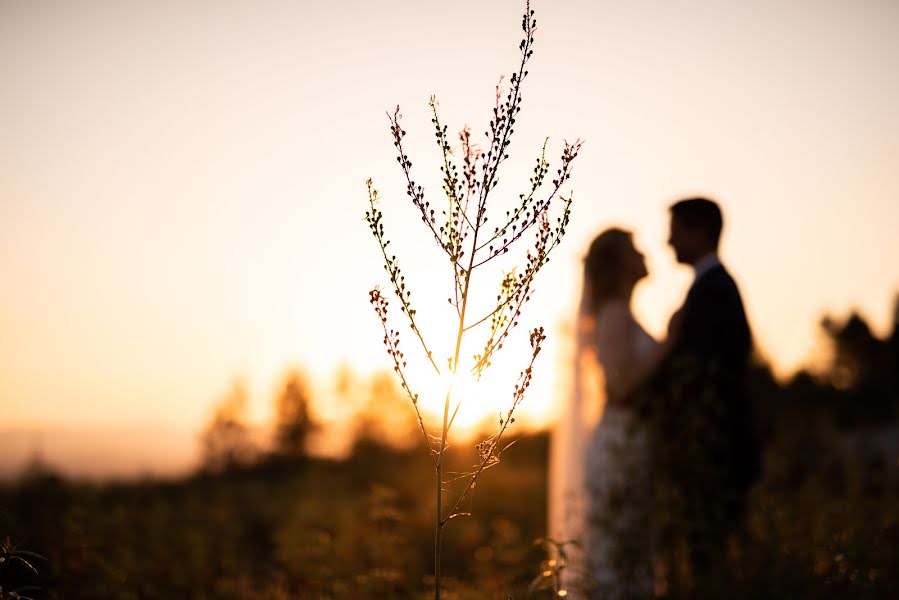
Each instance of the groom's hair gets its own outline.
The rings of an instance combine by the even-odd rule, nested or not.
[[[709,199],[701,197],[682,199],[670,207],[671,216],[687,228],[702,231],[717,247],[723,226],[723,219],[721,211],[717,203]]]

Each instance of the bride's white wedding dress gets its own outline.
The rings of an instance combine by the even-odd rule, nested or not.
[[[620,300],[604,304],[594,319],[589,319],[581,332],[576,351],[573,390],[554,436],[551,453],[549,535],[560,541],[577,540],[583,552],[576,552],[567,579],[575,598],[577,588],[595,591],[602,598],[651,596],[650,554],[645,504],[649,500],[647,439],[643,426],[626,400],[631,389],[650,368],[658,354],[659,346],[635,320],[628,305]]]

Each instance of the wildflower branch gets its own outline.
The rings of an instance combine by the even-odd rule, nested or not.
[[[503,252],[502,248],[495,253],[491,244],[502,236],[506,235],[511,231],[517,231],[518,222],[524,214],[525,223],[532,219],[531,205],[534,201],[534,196],[542,184],[549,165],[546,159],[547,138],[544,143],[534,171],[534,175],[530,179],[530,189],[528,193],[518,195],[522,203],[513,211],[506,211],[506,223],[501,227],[496,227],[493,236],[479,245],[476,251],[481,252],[484,248],[488,248],[490,258]],[[534,208],[534,216],[544,208],[540,202]]]
[[[460,262],[464,254],[463,245],[470,229],[477,229],[471,222],[467,212],[471,186],[469,180],[470,146],[466,129],[460,135],[462,140],[465,165],[464,170],[466,181],[465,188],[459,181],[457,169],[450,158],[451,150],[447,136],[447,126],[441,123],[437,109],[438,102],[433,95],[429,102],[432,112],[432,122],[435,128],[435,137],[441,150],[443,162],[441,169],[443,176],[443,189],[449,201],[448,211],[443,211],[446,222],[439,230],[444,249],[450,258],[454,273],[454,291],[457,316],[461,316],[460,304],[462,291],[462,274],[464,270]],[[464,194],[465,200],[464,205],[461,198],[467,187],[468,193]]]
[[[365,218],[369,225],[370,229],[378,244],[385,262],[384,267],[388,273],[395,293],[401,303],[401,311],[407,316],[412,330],[417,336],[428,358],[436,372],[440,375],[440,370],[434,360],[433,355],[426,343],[422,334],[419,329],[415,320],[416,310],[411,307],[411,291],[406,289],[405,279],[402,274],[395,255],[388,255],[387,246],[391,243],[386,238],[382,221],[383,215],[376,205],[379,198],[377,190],[373,186],[372,179],[366,181],[369,196],[370,210],[365,213]]]
[[[468,126],[460,131],[461,155],[455,157],[449,141],[447,126],[441,122],[435,96],[430,98],[434,135],[441,153],[442,187],[448,202],[440,220],[411,175],[411,163],[402,143],[406,132],[401,128],[399,107],[388,116],[397,158],[405,177],[407,194],[453,267],[454,293],[447,301],[455,308],[457,320],[455,348],[446,361],[452,378],[447,386],[439,435],[429,435],[419,412],[418,397],[410,388],[405,374],[406,362],[399,348],[399,333],[387,327],[387,301],[376,287],[370,297],[384,328],[384,342],[402,386],[412,402],[435,466],[434,599],[441,599],[441,542],[444,527],[450,519],[469,514],[460,510],[461,503],[469,496],[483,471],[497,464],[502,453],[512,445],[503,439],[531,381],[534,363],[545,338],[542,327],[532,330],[530,340],[533,356],[515,385],[510,409],[500,415],[498,432],[477,445],[480,459],[473,471],[460,475],[444,471],[450,432],[465,398],[453,397],[464,337],[473,329],[490,321],[489,334],[480,354],[476,354],[471,372],[479,377],[517,325],[524,305],[531,299],[534,278],[562,239],[570,217],[571,198],[560,198],[560,189],[570,177],[572,164],[582,143],[565,144],[560,167],[547,195],[542,194],[549,171],[545,140],[528,186],[501,226],[488,230],[487,199],[498,184],[499,167],[506,159],[522,99],[521,87],[532,52],[536,22],[528,0],[521,24],[525,36],[518,46],[522,57],[507,92],[497,84],[492,118],[486,132],[486,153],[473,143]],[[473,322],[468,322],[474,270],[506,252],[527,232],[536,229],[536,236],[522,269],[504,272],[494,308]],[[393,289],[434,370],[441,373],[418,328],[406,284],[395,257],[388,253],[381,215],[376,206],[377,193],[368,181],[370,209],[365,216],[380,248]],[[564,202],[560,215],[551,225],[549,210],[560,199]],[[449,488],[463,488],[458,498]]]
[[[559,192],[562,186],[571,176],[572,164],[578,153],[582,144],[581,140],[577,140],[573,143],[566,143],[562,153],[561,165],[557,172],[557,177],[552,181],[553,187],[550,193],[545,199],[534,201],[534,197],[538,189],[542,185],[549,166],[545,159],[545,142],[543,152],[537,162],[537,166],[531,179],[531,188],[527,197],[523,194],[519,196],[522,202],[514,212],[507,211],[506,215],[507,219],[504,225],[495,229],[494,234],[491,238],[478,247],[476,251],[481,251],[486,246],[488,250],[487,257],[473,267],[477,268],[495,257],[508,252],[509,247],[513,244],[530,228],[538,223],[541,215],[549,210],[553,199]],[[490,245],[502,237],[502,243],[497,247]]]
[[[571,571],[569,554],[567,547],[580,547],[579,543],[575,540],[558,541],[551,538],[541,538],[534,541],[534,546],[542,546],[548,557],[541,562],[539,575],[531,583],[528,588],[529,596],[540,590],[550,591],[552,598],[563,598],[568,597],[568,591],[563,588],[562,581],[563,573],[567,570]]]
[[[518,382],[514,387],[512,404],[505,416],[499,416],[499,431],[476,446],[481,459],[478,466],[472,474],[466,487],[442,521],[444,523],[451,519],[461,504],[476,484],[479,477],[484,470],[498,464],[500,455],[508,446],[498,451],[501,440],[509,426],[515,422],[514,412],[524,398],[525,393],[531,382],[534,364],[537,357],[541,350],[543,341],[546,339],[543,327],[533,329],[530,335],[530,343],[532,350],[532,354],[529,364],[525,370],[520,373]]]
[[[431,457],[436,462],[436,454],[429,435],[425,427],[419,406],[419,395],[412,391],[405,374],[406,361],[402,352],[399,347],[400,335],[398,331],[389,329],[387,319],[388,301],[381,293],[379,289],[375,288],[370,291],[370,302],[373,306],[382,324],[384,331],[384,337],[383,341],[394,364],[394,369],[400,380],[401,386],[411,401],[415,411],[419,427],[424,436]]]
[[[479,159],[482,155],[481,151],[471,141],[471,133],[470,128],[466,126],[462,130],[459,135],[463,154],[463,175],[465,182],[465,201],[462,212],[464,218],[467,225],[473,229],[474,225],[471,221],[468,215],[468,208],[470,201],[478,187],[478,183],[476,179],[477,167]]]
[[[530,300],[532,292],[531,286],[537,273],[549,260],[550,253],[557,247],[565,233],[570,217],[571,196],[565,200],[562,216],[558,217],[556,227],[551,228],[546,212],[541,215],[537,239],[534,250],[528,252],[526,266],[523,273],[517,276],[511,284],[503,280],[503,293],[506,297],[489,317],[493,318],[491,331],[482,353],[475,356],[475,364],[472,368],[472,373],[479,377],[489,365],[493,354],[500,349],[511,330],[517,325],[523,306]],[[511,313],[505,314],[507,307]]]
[[[449,209],[443,213],[447,223],[439,230],[442,236],[446,238],[445,244],[451,260],[455,265],[462,256],[461,252],[462,244],[466,234],[464,225],[472,225],[466,213],[466,207],[462,202],[464,187],[459,181],[458,170],[450,157],[452,152],[447,135],[447,126],[441,123],[438,114],[436,97],[432,96],[429,101],[432,111],[432,122],[435,127],[435,136],[442,155],[443,190],[449,202]]]
[[[424,189],[415,183],[411,175],[412,164],[403,149],[402,140],[406,133],[399,124],[401,117],[399,105],[397,106],[393,114],[387,113],[391,124],[390,128],[392,133],[395,147],[398,153],[397,162],[401,165],[406,181],[406,191],[413,204],[421,213],[423,222],[428,226],[439,245],[446,250],[446,246],[443,237],[436,224],[435,211],[430,208],[430,203],[424,200]]]
[[[536,30],[536,21],[533,17],[535,12],[530,9],[529,0],[526,5],[526,12],[522,19],[522,29],[526,35],[519,45],[522,56],[518,72],[511,75],[511,84],[504,104],[500,102],[501,88],[497,85],[496,103],[494,109],[494,118],[491,122],[491,140],[489,149],[485,157],[483,184],[480,191],[480,204],[483,205],[486,200],[486,195],[498,184],[497,175],[499,165],[508,158],[508,149],[516,115],[521,111],[521,85],[528,72],[524,69],[533,52],[531,48],[534,41],[534,34]]]

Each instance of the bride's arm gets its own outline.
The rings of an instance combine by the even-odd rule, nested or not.
[[[664,340],[658,342],[654,347],[645,360],[641,362],[636,377],[635,387],[650,377],[655,373],[662,362],[666,360],[671,353],[675,345],[679,342],[684,318],[684,309],[682,308],[673,314],[669,321],[667,336]]]
[[[616,303],[607,305],[599,315],[596,326],[596,344],[597,356],[603,371],[606,389],[609,396],[615,399],[623,399],[635,388],[641,375],[637,366],[636,354],[634,346],[634,321],[626,305]]]
[[[657,343],[642,361],[635,361],[636,366],[626,393],[630,393],[657,374],[663,362],[667,360],[680,339],[684,317],[684,310],[682,308],[673,314],[669,322],[666,338]]]
[[[607,390],[610,395],[620,399],[626,398],[651,377],[669,354],[679,335],[682,316],[678,312],[672,318],[666,339],[653,347],[652,351],[638,356],[635,347],[635,337],[640,329],[627,307],[623,306],[608,306],[597,325],[597,350],[604,372]]]
[[[632,366],[628,371],[625,378],[620,382],[621,388],[621,392],[625,397],[629,397],[632,393],[651,378],[668,355],[670,350],[670,346],[666,340],[665,342],[655,344],[651,351],[640,357],[636,357],[632,362]]]

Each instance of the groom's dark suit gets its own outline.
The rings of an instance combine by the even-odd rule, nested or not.
[[[671,352],[660,368],[656,380],[657,403],[655,413],[658,459],[656,466],[662,479],[679,491],[686,510],[687,535],[694,569],[700,577],[714,558],[724,552],[726,539],[742,515],[746,492],[760,474],[759,448],[754,426],[753,415],[745,387],[745,380],[751,349],[751,334],[738,288],[723,265],[717,264],[697,276],[682,308],[682,322]]]

